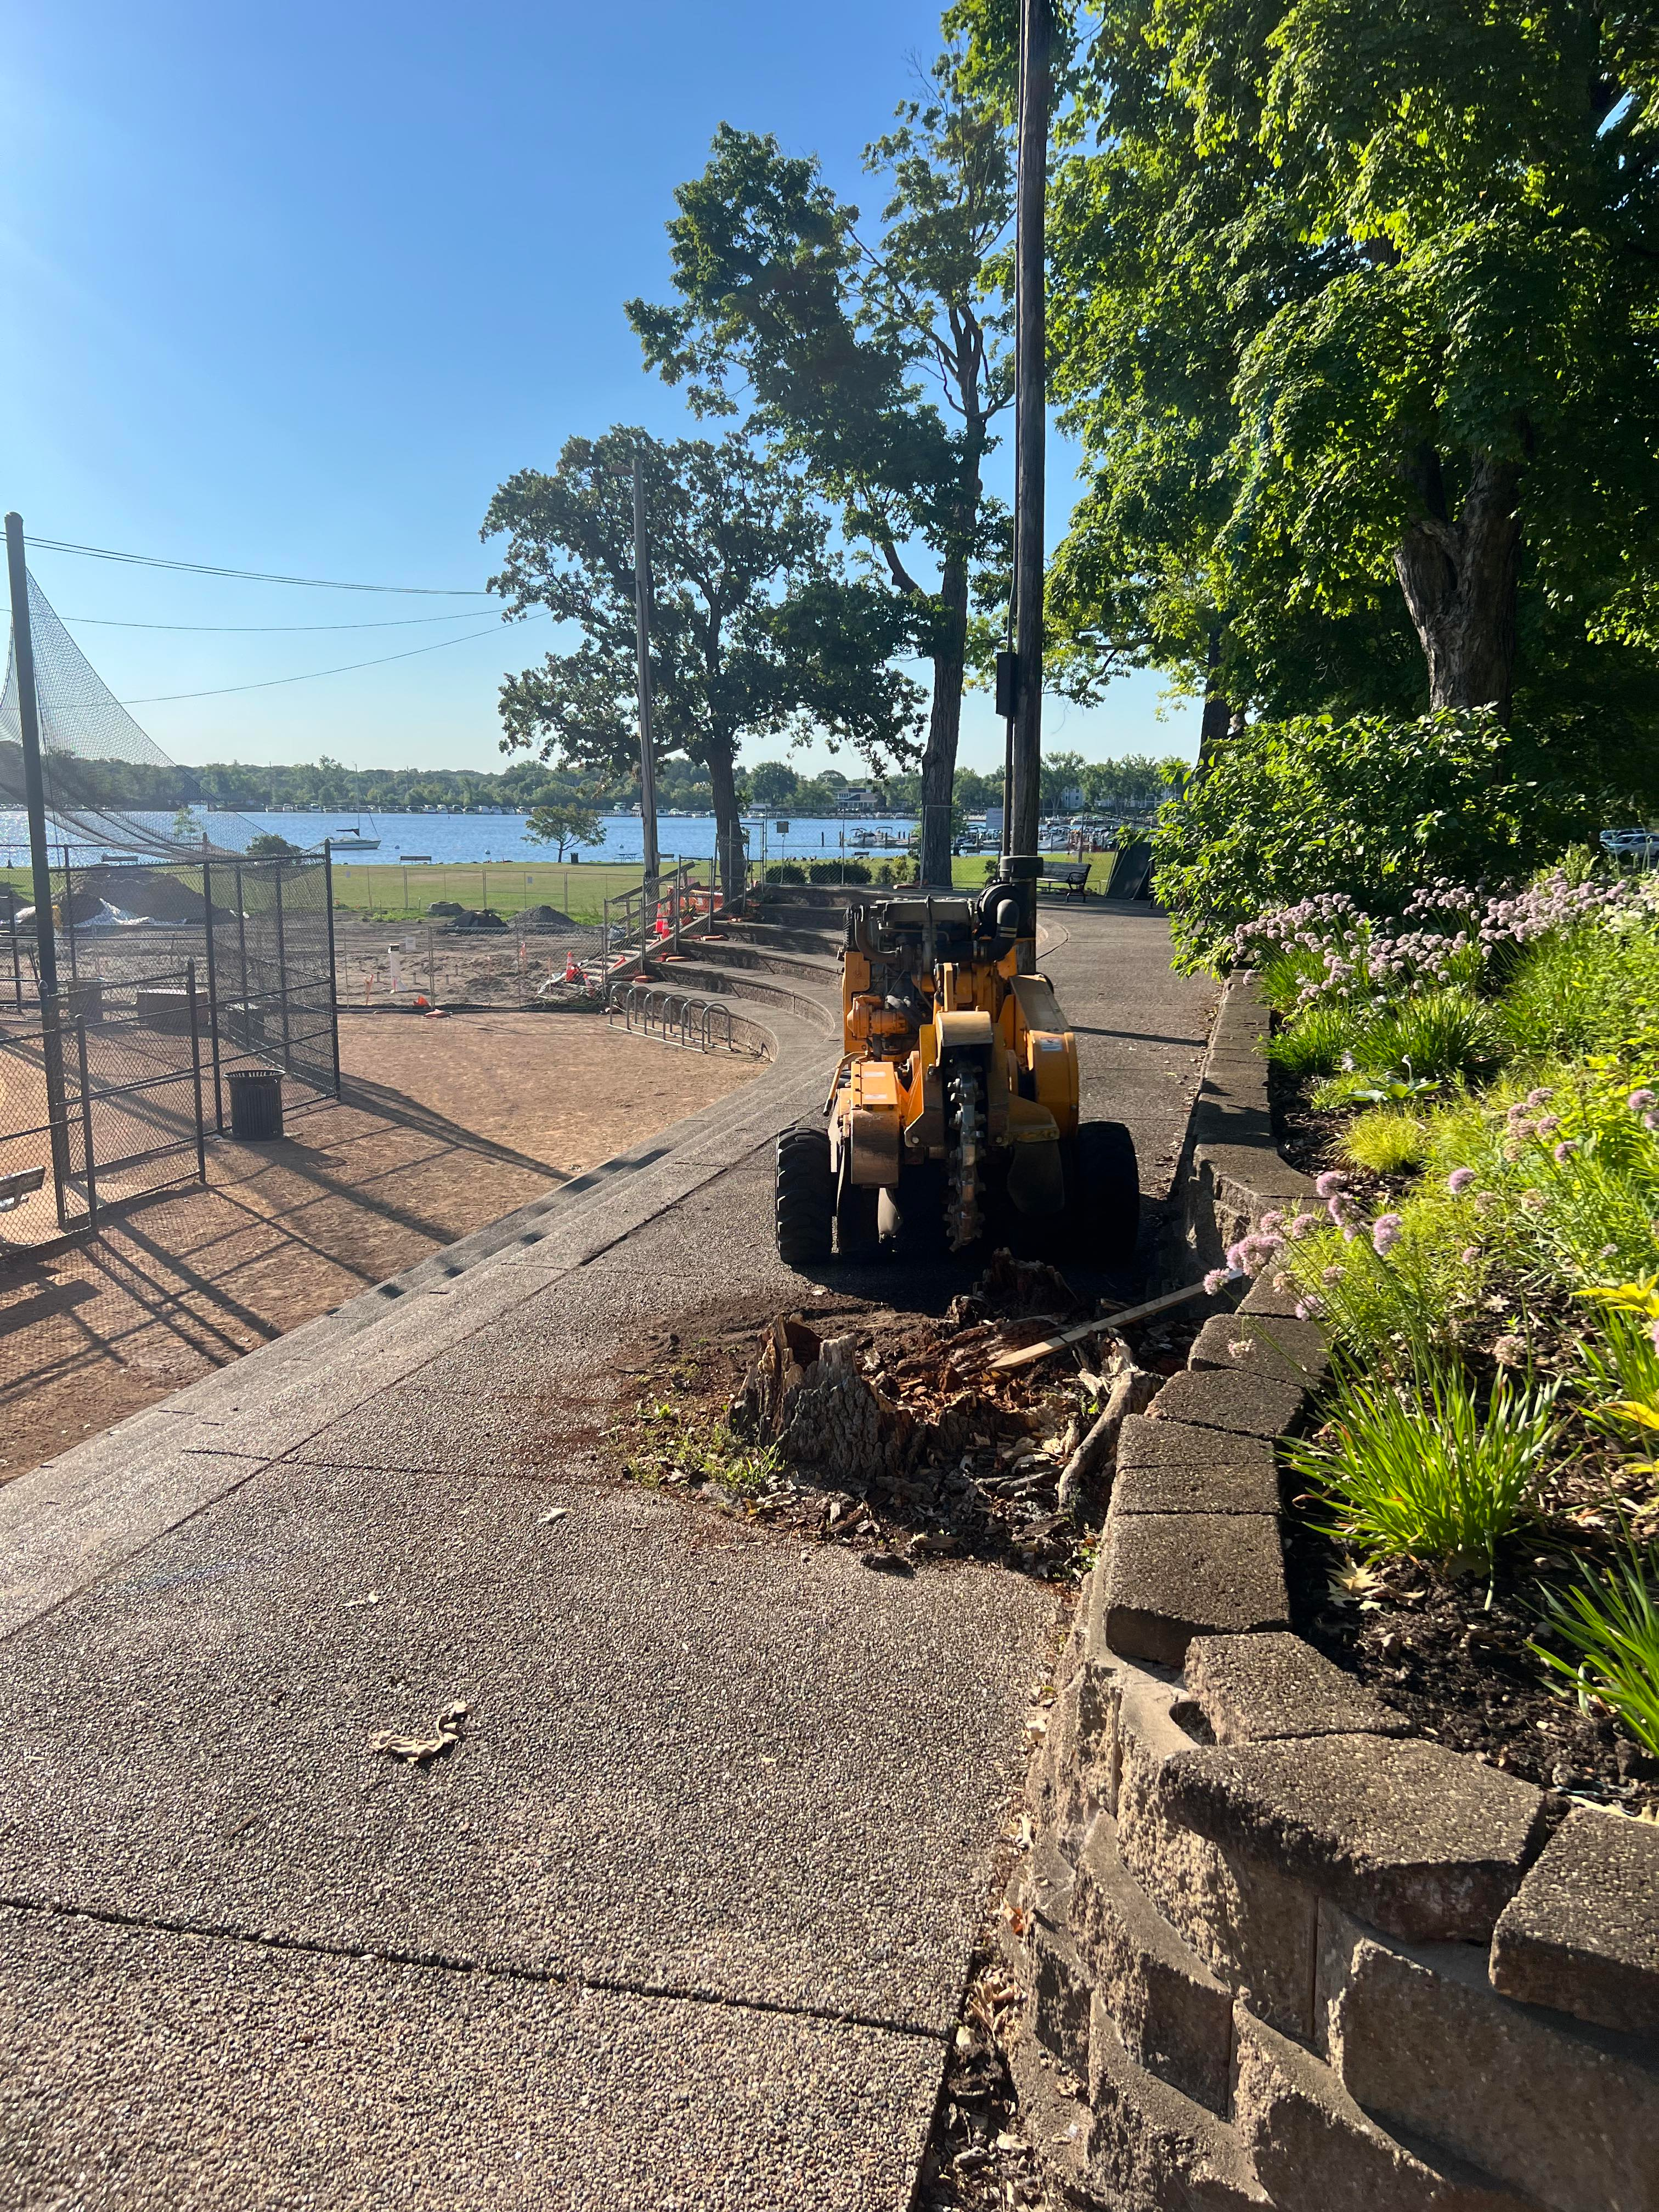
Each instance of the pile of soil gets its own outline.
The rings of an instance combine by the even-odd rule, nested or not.
[[[520,927],[527,934],[547,934],[567,933],[580,927],[567,915],[552,905],[543,903],[525,909],[518,918]]]
[[[475,910],[461,907],[444,927],[444,934],[488,932],[505,933],[508,926],[501,915],[493,909]]]
[[[867,1553],[872,1565],[903,1572],[924,1559],[973,1556],[1052,1577],[1076,1566],[1084,1528],[1058,1505],[1060,1474],[1109,1391],[1113,1339],[1098,1336],[1018,1370],[994,1372],[988,1364],[998,1352],[1030,1343],[1085,1314],[1055,1270],[998,1253],[979,1283],[936,1320],[861,1303],[818,1304],[738,1321],[707,1337],[683,1327],[649,1340],[624,1371],[653,1379],[640,1419],[623,1426],[630,1467],[644,1479],[727,1510]],[[776,1468],[760,1487],[726,1486],[684,1442],[709,1427],[726,1433],[735,1448],[775,1446]],[[1159,1374],[1179,1370],[1194,1323],[1182,1316],[1132,1332],[1136,1364]],[[815,1383],[806,1418],[778,1425],[790,1393],[808,1376]]]
[[[78,921],[93,919],[105,900],[125,911],[161,922],[200,924],[208,912],[202,893],[166,871],[126,866],[98,866],[78,871],[74,918]],[[228,921],[232,910],[215,903],[214,921]]]

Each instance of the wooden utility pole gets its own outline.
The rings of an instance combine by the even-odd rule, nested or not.
[[[1035,938],[1042,732],[1046,413],[1045,191],[1051,82],[1049,0],[1019,0],[1020,21],[1016,212],[1016,434],[1013,696],[1005,821],[1009,874],[1022,885],[1022,939],[1031,944]]]
[[[641,812],[644,864],[644,899],[647,905],[653,900],[659,868],[654,777],[649,635],[651,585],[646,525],[641,449],[635,446],[632,461],[633,519],[638,706],[640,727]]]

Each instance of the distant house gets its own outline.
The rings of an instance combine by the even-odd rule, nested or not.
[[[871,788],[848,786],[837,794],[836,802],[837,811],[843,814],[871,815],[884,811],[884,804],[879,793]]]

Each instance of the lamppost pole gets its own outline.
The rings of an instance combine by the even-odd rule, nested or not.
[[[638,706],[640,731],[641,814],[644,864],[643,902],[648,906],[654,898],[659,869],[653,740],[651,673],[649,655],[650,576],[646,526],[641,447],[635,446],[632,459],[633,519]]]
[[[1042,732],[1046,412],[1045,194],[1051,81],[1049,0],[1020,0],[1016,252],[1016,483],[1013,689],[1005,836],[1010,876],[1021,885],[1021,937],[1030,950],[1023,966],[1034,960]]]

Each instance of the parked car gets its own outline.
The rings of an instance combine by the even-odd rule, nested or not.
[[[1599,836],[1603,850],[1613,857],[1636,860],[1650,866],[1659,859],[1659,834],[1640,828],[1604,830]]]

